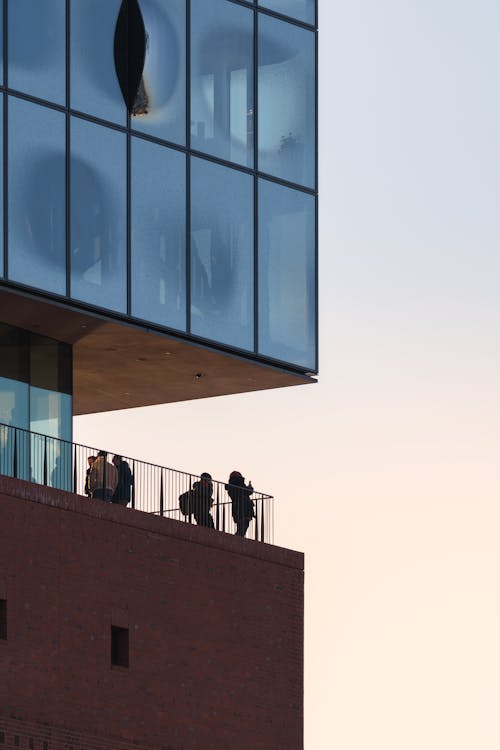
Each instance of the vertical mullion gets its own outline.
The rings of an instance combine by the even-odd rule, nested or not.
[[[132,171],[131,166],[131,115],[127,109],[126,157],[126,309],[127,315],[131,316],[131,289],[132,285],[131,270],[132,266],[131,259],[131,184]]]
[[[71,51],[71,29],[70,25],[71,15],[71,0],[66,0],[66,163],[66,173],[65,177],[66,183],[66,285],[66,296],[70,298],[71,292],[71,232],[70,201],[71,187],[70,158],[71,152],[70,148],[71,144],[70,137],[70,89]]]
[[[259,166],[258,153],[259,149],[258,136],[258,64],[259,59],[258,52],[258,41],[259,15],[256,7],[253,12],[254,16],[253,42],[254,52],[253,100],[253,115],[254,119],[253,126],[254,166],[254,352],[258,354],[259,346],[259,297],[258,282],[259,260],[258,256],[259,246],[259,218],[258,201],[259,197],[258,182],[258,170]]]
[[[8,96],[6,92],[8,83],[8,0],[3,0],[3,48],[4,82],[5,90],[3,106],[3,192],[4,232],[3,243],[4,241],[3,264],[3,276],[5,280],[8,278]]]
[[[186,222],[186,332],[190,334],[191,328],[191,245],[190,241],[191,231],[191,202],[190,149],[191,145],[190,141],[191,115],[190,97],[191,83],[190,79],[191,73],[191,1],[186,0],[186,102],[185,106],[186,114],[186,190],[185,194],[186,216],[185,218]]]
[[[316,190],[315,201],[315,370],[318,371],[319,367],[319,266],[319,250],[318,246],[319,224],[319,207],[318,190],[319,184],[318,169],[319,165],[318,150],[318,134],[319,116],[318,93],[318,63],[319,59],[318,38],[318,32],[316,28],[315,33],[315,186]],[[317,23],[317,2],[316,4],[316,25]]]

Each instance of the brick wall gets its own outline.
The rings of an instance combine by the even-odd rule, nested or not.
[[[303,556],[299,553],[160,518],[0,476],[0,598],[7,601],[7,640],[0,640],[0,746],[44,750],[98,750],[140,748],[171,750],[277,750],[302,749],[303,657]],[[129,668],[111,665],[111,625],[129,629]]]

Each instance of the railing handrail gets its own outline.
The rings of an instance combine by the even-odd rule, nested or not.
[[[194,473],[159,464],[155,464],[145,460],[126,455],[118,451],[109,450],[67,440],[66,439],[40,433],[34,431],[0,422],[0,428],[5,427],[9,429],[13,429],[41,437],[63,443],[69,446],[82,448],[96,454],[100,451],[104,451],[108,455],[118,455],[128,461],[133,461],[154,468],[177,473],[188,477],[200,479],[201,475]],[[254,492],[264,498],[275,499],[273,495],[259,491],[254,488]],[[213,483],[235,486],[226,480],[220,480],[212,478]]]
[[[214,527],[212,511],[216,514],[215,528],[223,531],[236,528],[236,533],[244,536],[251,525],[256,540],[267,541],[272,538],[274,522],[272,512],[274,499],[272,495],[253,489],[245,496],[253,498],[244,511],[244,493],[231,499],[226,487],[242,488],[229,482],[213,479],[210,495],[211,502],[206,512],[210,518],[200,515],[200,507],[205,502],[204,494],[196,495],[196,482],[202,480],[202,476],[196,473],[175,469],[110,451],[0,422],[0,436],[7,430],[7,438],[4,445],[0,444],[0,473],[83,495],[91,495],[95,499],[103,499],[100,494],[87,492],[88,460],[90,456],[104,453],[106,460],[101,477],[105,499],[109,500],[112,496],[106,494],[106,468],[111,456],[119,456],[128,463],[133,480],[129,483],[128,498],[120,495],[116,486],[112,502],[120,502],[121,497],[137,509],[154,514],[191,522],[194,518],[198,524]],[[180,494],[193,491],[198,499],[189,501],[188,506],[195,505],[187,514],[180,507]],[[13,438],[9,447],[9,436],[13,430]],[[244,513],[246,522],[241,519]]]

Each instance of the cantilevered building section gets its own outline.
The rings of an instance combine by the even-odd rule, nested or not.
[[[196,477],[128,458],[135,480],[128,509],[99,506],[85,496],[87,459],[94,449],[72,443],[72,416],[82,414],[312,383],[317,372],[317,37],[316,0],[0,0],[1,166],[3,170],[0,243],[0,482],[0,504],[17,497],[27,519],[53,516],[63,530],[65,514],[95,515],[95,528],[109,528],[110,558],[128,522],[135,529],[154,522],[146,538],[175,538],[182,520],[183,543],[209,544],[225,532],[215,555],[230,567],[236,553],[246,581],[257,564],[278,571],[281,557],[264,543],[273,542],[272,497],[255,492],[255,513],[245,539],[227,536],[236,529],[224,483],[214,482],[213,529],[195,529],[194,518],[179,511],[178,495],[190,489]],[[20,581],[26,573],[15,553],[23,547],[23,530],[16,526],[17,542],[0,570],[0,668],[24,670],[32,656],[28,630],[17,643],[22,608],[27,605]],[[50,670],[67,669],[66,654],[53,663],[45,651],[47,702],[35,710],[22,689],[3,717],[0,703],[0,743],[14,747],[16,729],[6,727],[9,716],[54,726],[53,736],[25,736],[38,750],[69,750],[72,722],[48,708],[55,705]],[[115,742],[137,742],[140,747],[207,748],[187,726],[170,733],[141,738],[140,722],[107,727]],[[139,599],[120,592],[109,611],[127,612],[129,625],[111,622],[104,638],[120,653],[120,628],[132,627]],[[212,721],[213,747],[275,748],[277,731],[227,740]],[[222,578],[214,588],[213,605],[231,619],[230,592]],[[209,664],[228,686],[231,674],[219,642]],[[296,662],[290,662],[289,678],[301,684],[301,627],[294,629]],[[193,576],[186,576],[184,595],[202,624],[201,599],[192,594]],[[169,706],[179,694],[178,674],[171,685],[167,671],[161,673]],[[142,657],[130,629],[130,675]],[[48,538],[44,533],[34,559],[45,569]],[[194,724],[215,706],[200,698]],[[104,740],[107,729],[89,721],[88,732]],[[65,639],[65,612],[61,607],[56,638]],[[272,605],[269,586],[253,615]],[[146,591],[152,557],[141,561]],[[93,692],[92,676],[79,672],[77,677]],[[293,742],[286,736],[287,748],[301,747],[296,725]],[[90,534],[83,557],[98,551]],[[241,634],[245,661],[254,646]],[[200,650],[200,669],[207,669],[208,652]],[[158,648],[169,648],[157,629]],[[294,691],[290,704],[302,716]],[[102,621],[102,601],[92,604]],[[301,568],[293,554],[285,564]],[[224,710],[239,712],[236,700]],[[60,588],[52,586],[50,596],[59,597]],[[168,605],[175,610],[178,590]],[[285,584],[276,576],[275,591]],[[283,629],[272,638],[287,638]]]

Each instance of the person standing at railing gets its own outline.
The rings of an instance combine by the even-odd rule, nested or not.
[[[90,486],[90,477],[92,466],[97,456],[92,455],[87,458],[88,463],[88,467],[86,471],[85,487],[84,488],[85,493],[88,497],[92,497],[92,492]]]
[[[247,531],[250,521],[255,516],[254,504],[250,497],[253,492],[253,488],[251,482],[246,486],[244,478],[239,471],[235,470],[230,473],[228,483],[224,486],[231,500],[232,506],[232,513],[233,519],[236,525],[236,530],[235,534],[244,537]]]
[[[200,476],[200,481],[195,482],[191,490],[191,506],[193,514],[197,524],[210,528],[214,528],[214,523],[210,511],[213,504],[213,485],[211,475],[207,472],[203,472]]]
[[[112,498],[112,503],[119,504],[126,506],[130,503],[131,495],[131,488],[133,484],[133,476],[129,464],[119,455],[115,455],[112,460],[118,475],[117,485]]]
[[[107,455],[105,451],[99,451],[95,460],[92,465],[90,476],[90,487],[93,499],[98,499],[111,502],[115,490],[118,482],[118,473],[114,465],[107,460]]]

